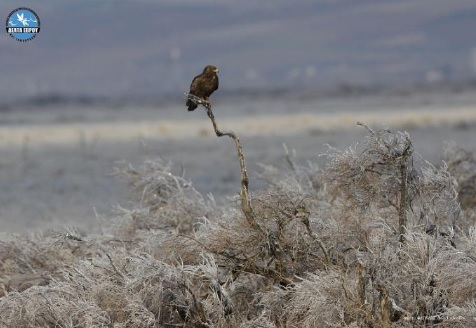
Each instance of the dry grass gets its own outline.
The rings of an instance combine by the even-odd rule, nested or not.
[[[246,218],[238,195],[229,205],[220,207],[196,191],[190,181],[172,172],[171,164],[161,161],[149,161],[137,169],[128,167],[119,171],[138,193],[134,208],[124,209],[110,225],[114,227],[112,235],[94,235],[82,237],[74,233],[54,233],[33,237],[8,236],[0,240],[0,326],[5,327],[387,327],[473,327],[476,316],[476,216],[470,207],[460,206],[463,181],[473,181],[475,153],[462,150],[446,153],[446,164],[436,168],[408,151],[403,167],[402,155],[412,142],[406,133],[373,130],[364,140],[344,151],[330,150],[328,166],[320,168],[312,164],[301,166],[287,153],[287,167],[264,166],[260,176],[268,182],[267,189],[251,194],[255,224]],[[402,228],[402,212],[406,219]]]

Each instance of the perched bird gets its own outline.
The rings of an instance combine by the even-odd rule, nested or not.
[[[217,74],[219,71],[215,66],[209,65],[204,68],[203,72],[195,77],[192,82],[190,88],[189,94],[193,95],[202,99],[209,103],[209,97],[214,91],[218,89],[219,83],[218,76]],[[198,106],[195,102],[190,99],[188,99],[185,106],[188,106],[188,111],[193,111]]]

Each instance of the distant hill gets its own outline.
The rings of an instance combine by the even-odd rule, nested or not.
[[[204,64],[213,63],[220,68],[221,90],[253,89],[264,90],[325,88],[343,84],[358,85],[398,85],[412,83],[468,80],[476,77],[476,2],[472,0],[360,0],[299,0],[295,1],[275,0],[254,1],[168,0],[159,2],[146,0],[126,1],[69,1],[26,1],[25,5],[35,10],[40,17],[42,31],[35,40],[24,44],[14,41],[4,31],[0,38],[0,58],[2,62],[2,78],[0,82],[0,98],[33,97],[44,94],[65,94],[90,95],[94,97],[136,97],[186,92],[192,76],[200,72]],[[16,5],[1,3],[0,12],[5,18]]]

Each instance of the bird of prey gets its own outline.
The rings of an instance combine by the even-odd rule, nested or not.
[[[203,72],[195,77],[192,82],[190,88],[189,94],[202,99],[208,103],[210,102],[209,99],[210,95],[216,90],[218,89],[219,83],[217,72],[218,74],[219,70],[215,66],[209,65],[204,68]],[[197,103],[191,99],[187,99],[186,106],[188,106],[188,111],[192,111],[197,107]]]

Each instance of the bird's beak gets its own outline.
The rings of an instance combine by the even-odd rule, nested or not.
[[[215,73],[218,73],[219,71],[218,67],[217,69],[216,67],[214,70]]]

